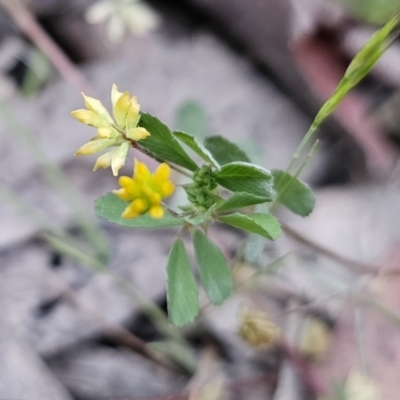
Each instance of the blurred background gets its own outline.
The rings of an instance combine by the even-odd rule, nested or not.
[[[400,44],[395,42],[365,81],[345,99],[335,114],[320,130],[320,147],[301,177],[316,190],[317,203],[313,214],[305,219],[277,210],[284,223],[285,237],[272,244],[252,236],[248,238],[225,226],[213,226],[209,233],[229,258],[239,255],[233,272],[239,289],[221,308],[205,306],[197,323],[184,329],[175,329],[166,321],[165,274],[166,258],[176,231],[131,231],[95,218],[93,206],[94,199],[116,188],[116,180],[107,169],[92,173],[95,157],[74,158],[73,154],[93,133],[70,117],[69,112],[83,106],[80,91],[100,99],[108,108],[112,83],[138,96],[142,109],[156,115],[171,127],[186,130],[201,138],[208,134],[219,134],[242,146],[253,161],[267,168],[285,168],[323,101],[331,94],[351,59],[377,28],[398,8],[398,0],[127,0],[0,0],[0,399],[27,400],[150,399],[271,399],[275,400],[334,399],[398,400],[400,360],[400,296],[398,276],[400,257],[399,145],[400,141]],[[255,350],[237,336],[242,305],[263,310],[281,330],[285,345]],[[122,174],[131,174],[132,166],[129,162]]]

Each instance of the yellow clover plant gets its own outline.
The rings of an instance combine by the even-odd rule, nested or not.
[[[119,92],[115,83],[112,88],[111,96],[113,115],[114,119],[100,101],[92,97],[87,96],[82,93],[86,109],[81,109],[70,112],[72,116],[82,123],[97,128],[97,136],[79,148],[74,155],[90,155],[104,150],[110,148],[115,148],[98,157],[93,170],[111,167],[114,176],[117,176],[119,171],[124,165],[130,147],[133,141],[139,141],[146,138],[151,134],[145,129],[138,126],[140,118],[140,106],[137,101],[137,96],[131,96],[128,91],[123,93]]]
[[[285,171],[275,170],[271,172],[250,162],[249,157],[235,144],[220,136],[208,136],[202,141],[189,133],[172,130],[157,118],[147,113],[142,113],[136,97],[127,92],[121,93],[114,84],[111,94],[112,116],[98,99],[83,95],[86,109],[72,111],[72,116],[81,122],[97,128],[97,135],[77,151],[77,155],[93,154],[108,149],[97,159],[94,169],[111,167],[115,177],[124,164],[130,147],[160,163],[155,171],[151,172],[144,162],[134,159],[134,169],[132,177],[122,176],[118,180],[120,188],[96,200],[96,214],[110,221],[130,228],[155,228],[181,226],[181,232],[174,242],[169,255],[167,270],[167,292],[169,318],[176,325],[183,325],[191,322],[198,313],[199,307],[197,284],[181,237],[186,232],[190,232],[201,283],[207,296],[213,304],[220,305],[234,289],[231,269],[223,253],[207,234],[212,222],[219,222],[274,241],[282,234],[279,222],[271,212],[265,211],[269,205],[278,202],[297,214],[305,216],[311,212],[314,205],[314,198],[310,189],[294,176]],[[243,318],[240,332],[242,337],[253,346],[268,344],[277,338],[276,328],[264,318],[254,318],[251,313]],[[179,205],[179,213],[162,202],[174,193],[176,185],[170,180],[172,168],[187,179],[179,186],[186,194],[186,204]],[[253,207],[264,203],[263,213]]]
[[[144,163],[135,161],[133,178],[122,176],[119,181],[121,188],[96,200],[95,206],[97,215],[113,223],[132,228],[142,228],[181,227],[170,250],[167,266],[167,294],[169,319],[176,325],[184,325],[192,322],[198,313],[200,304],[197,280],[192,269],[192,261],[186,253],[186,243],[182,240],[185,233],[190,233],[199,278],[206,294],[214,305],[222,304],[233,291],[232,267],[221,250],[208,235],[213,222],[219,222],[251,234],[237,255],[237,261],[251,263],[247,253],[262,252],[264,244],[260,237],[274,241],[282,235],[280,223],[273,213],[277,205],[283,206],[299,216],[306,217],[313,211],[315,200],[312,190],[297,177],[313,153],[314,145],[309,154],[304,154],[307,145],[313,138],[320,124],[333,112],[347,92],[360,82],[399,34],[400,16],[398,12],[382,29],[378,31],[355,57],[333,95],[320,110],[309,130],[295,152],[287,169],[269,171],[253,163],[241,148],[227,139],[217,135],[207,136],[203,141],[190,133],[172,130],[157,118],[147,113],[141,113],[137,99],[128,92],[120,93],[115,84],[112,89],[112,117],[98,99],[83,95],[86,108],[72,112],[72,116],[83,123],[97,128],[97,136],[77,150],[77,154],[92,154],[109,148],[113,148],[98,158],[94,169],[111,166],[113,174],[117,175],[127,156],[130,146],[155,160],[161,165],[152,174]],[[246,310],[241,315],[240,336],[253,347],[270,345],[279,340],[280,330],[262,310]],[[178,213],[163,204],[162,200],[174,192],[174,184],[169,180],[172,168],[189,179],[181,187],[187,194],[187,203],[178,206],[184,212]],[[259,267],[255,257],[254,265]]]

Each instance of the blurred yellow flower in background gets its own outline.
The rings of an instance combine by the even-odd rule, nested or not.
[[[161,163],[153,175],[145,164],[135,159],[134,166],[134,173],[133,178],[123,176],[119,178],[119,182],[121,189],[113,191],[117,196],[123,200],[130,202],[122,214],[122,218],[135,218],[149,211],[151,218],[162,218],[164,214],[164,209],[161,204],[163,198],[170,196],[174,191],[175,187],[169,179],[171,174],[171,170],[167,163]]]
[[[119,92],[115,83],[112,88],[111,97],[114,120],[107,110],[99,100],[88,96],[82,93],[86,109],[81,109],[70,112],[72,116],[82,123],[97,128],[97,136],[90,141],[79,148],[74,155],[90,155],[104,150],[111,147],[116,147],[116,148],[100,156],[95,163],[94,169],[111,167],[114,175],[117,176],[119,171],[125,163],[126,158],[132,141],[138,141],[144,139],[151,134],[145,129],[137,126],[140,119],[140,105],[138,104],[136,96],[131,96],[129,92]]]
[[[110,41],[116,43],[120,42],[123,38],[127,30],[135,36],[141,36],[157,28],[160,23],[160,19],[153,9],[143,2],[136,0],[101,0],[89,7],[84,17],[88,23],[95,24],[107,21],[107,34]]]
[[[256,309],[246,308],[242,308],[240,311],[240,317],[239,336],[252,347],[256,348],[269,347],[277,342],[281,335],[281,330],[269,317],[264,311]]]

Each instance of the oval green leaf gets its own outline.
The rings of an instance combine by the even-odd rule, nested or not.
[[[244,192],[252,194],[255,196],[265,197],[269,201],[273,200],[275,196],[275,192],[273,188],[273,179],[271,173],[263,168],[250,163],[240,162],[235,162],[224,165],[215,175],[217,182],[222,186],[234,192]]]
[[[193,242],[195,251],[195,255],[199,270],[202,284],[207,295],[213,303],[219,305],[231,294],[233,286],[232,275],[231,271],[225,258],[221,251],[206,235],[199,230],[196,230],[193,235]]]
[[[147,130],[151,135],[145,139],[138,142],[138,144],[159,158],[166,161],[179,165],[192,171],[196,170],[198,167],[195,163],[184,150],[172,133],[169,128],[158,119],[150,114],[142,113],[140,120],[139,125]]]
[[[104,218],[109,221],[126,227],[135,228],[155,228],[162,227],[183,225],[184,221],[174,217],[166,212],[163,218],[157,219],[151,218],[147,213],[139,217],[131,219],[125,219],[121,217],[123,212],[129,203],[122,200],[113,193],[109,193],[95,200],[95,211],[98,216]]]
[[[275,240],[281,236],[281,228],[279,222],[273,215],[264,213],[243,214],[237,213],[224,216],[218,216],[218,220],[222,222],[233,226],[262,236],[266,238],[271,240]]]
[[[214,159],[212,155],[196,138],[189,134],[185,132],[176,131],[172,133],[176,138],[186,145],[204,160],[209,163],[218,168],[219,166],[218,162]]]
[[[270,199],[266,197],[258,196],[249,193],[243,192],[236,192],[229,198],[218,204],[215,211],[223,211],[241,208],[263,203],[270,201]]]
[[[172,247],[168,258],[167,271],[167,293],[168,313],[170,321],[175,325],[182,326],[192,322],[198,313],[199,309],[198,289],[183,242],[177,238]]]
[[[217,135],[213,136],[206,137],[204,141],[204,145],[211,153],[220,165],[224,165],[235,161],[250,162],[250,160],[246,153],[235,144],[231,142],[222,136]]]
[[[315,197],[311,189],[297,178],[282,170],[273,170],[272,174],[274,178],[274,187],[277,193],[277,201],[289,209],[296,214],[304,217],[309,215],[315,207]]]

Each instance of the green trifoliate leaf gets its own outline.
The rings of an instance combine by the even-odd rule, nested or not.
[[[178,130],[190,133],[192,135],[198,139],[202,139],[206,133],[206,116],[204,108],[196,101],[187,101],[178,109],[177,116],[177,126]]]
[[[199,308],[198,289],[183,243],[180,239],[177,239],[170,250],[167,267],[167,289],[168,311],[169,319],[174,325],[181,326],[192,322],[198,313]]]
[[[303,182],[284,171],[280,170],[273,170],[272,173],[274,177],[274,187],[277,193],[277,201],[289,209],[296,214],[304,217],[309,215],[312,211],[315,205],[315,198],[311,189]]]
[[[220,165],[224,165],[235,161],[250,162],[250,160],[246,153],[235,144],[231,142],[225,138],[221,136],[210,136],[205,138],[204,142],[204,146],[209,150]]]
[[[231,294],[233,285],[232,276],[231,271],[225,258],[221,251],[205,234],[198,230],[196,230],[193,235],[193,242],[195,251],[195,255],[199,269],[201,281],[205,291],[211,301],[215,304],[219,305]]]
[[[270,201],[274,199],[275,193],[273,187],[273,179],[270,172],[260,167],[253,164],[242,162],[234,162],[229,164],[224,165],[215,175],[217,182],[222,186],[234,192],[244,192],[252,194],[256,196],[265,197]]]
[[[281,229],[280,225],[278,221],[275,217],[270,214],[260,213],[246,214],[234,213],[234,214],[223,216],[218,216],[218,220],[222,222],[233,226],[262,236],[266,238],[271,240],[275,240],[281,236]]]
[[[123,212],[129,203],[122,200],[113,193],[109,193],[97,199],[95,203],[95,211],[97,215],[111,222],[128,227],[135,228],[153,228],[171,226],[183,225],[184,221],[174,217],[167,213],[160,219],[156,219],[152,218],[147,214],[131,219],[125,219],[121,217]]]
[[[209,163],[218,168],[219,166],[218,162],[214,159],[212,155],[196,138],[189,134],[184,132],[175,131],[173,134],[176,138],[185,144],[198,155],[204,160]]]
[[[217,207],[216,206],[216,211],[223,211],[241,208],[263,203],[270,201],[270,198],[260,196],[256,196],[252,194],[244,192],[236,192],[229,198],[219,203]]]
[[[139,125],[147,130],[151,135],[145,139],[138,142],[140,146],[141,146],[162,160],[176,164],[193,171],[198,168],[196,164],[183,149],[168,127],[155,117],[149,114],[143,113],[142,112]]]

